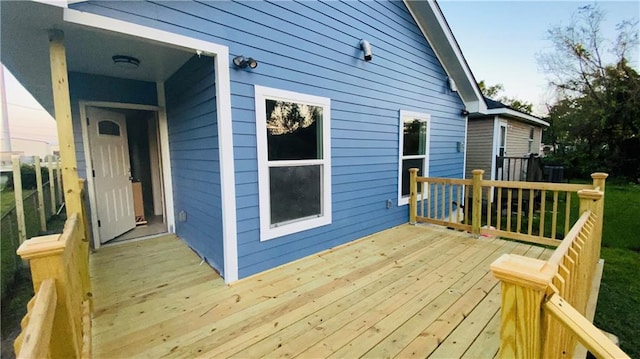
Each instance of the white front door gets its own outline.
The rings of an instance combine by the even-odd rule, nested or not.
[[[98,220],[100,242],[104,243],[135,227],[135,219],[133,201],[127,132],[125,115],[97,108],[89,107],[87,111],[87,128],[93,164]]]

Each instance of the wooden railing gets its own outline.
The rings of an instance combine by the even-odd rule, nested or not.
[[[17,251],[23,260],[29,260],[35,294],[31,307],[24,321],[23,331],[13,345],[17,358],[38,358],[42,357],[61,358],[85,358],[91,356],[91,287],[89,279],[89,240],[83,207],[81,213],[73,213],[66,221],[62,234],[34,237],[24,242]]]
[[[417,169],[410,169],[410,223],[431,223],[472,232],[475,236],[484,235],[493,235],[545,245],[557,246],[567,233],[577,218],[577,211],[572,209],[572,198],[576,198],[579,190],[594,189],[597,181],[604,180],[599,173],[593,175],[593,184],[572,184],[483,180],[483,170],[473,170],[473,179],[461,179],[417,177]]]
[[[573,357],[577,342],[581,343],[599,358],[629,358],[626,354],[613,343],[586,318],[587,304],[590,299],[592,286],[600,253],[604,197],[605,174],[593,174],[595,189],[579,191],[580,205],[580,217],[547,261],[509,254],[503,255],[491,265],[492,272],[501,282],[502,297],[501,312],[501,336],[500,358],[568,358]]]

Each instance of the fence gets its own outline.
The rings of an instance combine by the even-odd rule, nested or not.
[[[495,180],[508,181],[522,181],[537,182],[543,180],[542,158],[534,154],[529,155],[531,156],[518,157],[496,156],[496,163]]]

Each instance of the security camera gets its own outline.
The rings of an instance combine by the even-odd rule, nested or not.
[[[360,43],[360,47],[361,49],[364,53],[364,60],[367,61],[371,61],[373,56],[371,47],[370,43],[366,40],[361,40]]]

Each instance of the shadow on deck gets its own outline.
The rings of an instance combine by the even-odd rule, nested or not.
[[[185,244],[173,235],[103,248],[91,256],[91,279],[94,289],[93,351],[95,357],[246,357],[426,357],[495,357],[500,342],[499,333],[500,284],[490,272],[489,265],[505,252],[545,259],[553,252],[537,246],[489,238],[474,239],[465,233],[429,226],[402,225],[279,267],[226,286],[221,278],[198,258]]]

